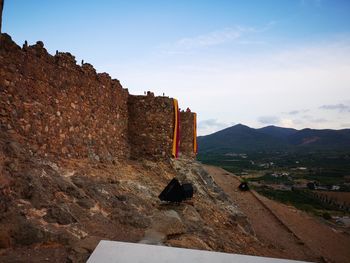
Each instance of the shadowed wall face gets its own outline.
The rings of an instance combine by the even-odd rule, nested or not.
[[[194,148],[194,113],[190,112],[181,112],[180,115],[180,154],[184,156],[191,157],[195,157]]]
[[[131,153],[131,157],[135,159],[141,157],[153,159],[158,158],[170,158],[172,153],[173,136],[174,128],[174,110],[173,99],[164,97],[154,97],[153,95],[141,96],[136,96],[130,95],[128,100],[129,118],[129,131],[128,129],[130,147]]]
[[[8,35],[3,34],[0,50],[0,122],[1,130],[6,131],[25,143],[30,144],[35,154],[42,155],[51,155],[71,158],[83,158],[88,157],[95,160],[110,161],[117,157],[124,158],[129,156],[129,150],[127,134],[127,127],[128,115],[127,102],[128,92],[122,88],[118,80],[112,80],[107,73],[97,74],[92,66],[88,64],[78,66],[73,56],[68,53],[58,53],[54,56],[49,55],[41,42],[29,47],[25,46],[22,49],[14,43]]]

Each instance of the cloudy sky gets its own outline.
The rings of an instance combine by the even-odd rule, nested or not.
[[[206,1],[184,0],[136,1],[80,0],[5,0],[3,19],[3,31],[9,33],[20,46],[26,39],[31,44],[41,39],[52,55],[56,50],[72,52],[80,62],[81,58],[94,65],[98,72],[108,72],[111,76],[120,80],[123,86],[133,94],[140,94],[149,89],[157,95],[164,93],[168,96],[178,98],[182,108],[189,107],[198,114],[198,129],[201,136],[241,122],[252,127],[261,127],[269,125],[298,128],[310,127],[319,129],[328,128],[341,129],[350,127],[350,0],[247,0],[243,1],[219,0]]]

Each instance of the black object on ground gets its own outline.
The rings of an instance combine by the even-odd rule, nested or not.
[[[183,194],[184,199],[191,199],[193,196],[193,188],[192,184],[188,183],[184,183],[186,184],[182,184]]]
[[[242,182],[239,186],[238,188],[242,191],[248,191],[249,189],[248,183],[246,182]]]
[[[173,178],[160,194],[159,196],[158,196],[161,201],[166,201],[171,202],[178,203],[187,199],[188,199],[192,198],[193,194],[193,188],[192,184],[188,184],[188,183],[181,185],[177,179]]]

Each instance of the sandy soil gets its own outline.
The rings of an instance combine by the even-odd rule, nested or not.
[[[317,218],[309,215],[294,208],[268,199],[260,195],[253,191],[246,192],[242,192],[237,189],[240,182],[239,178],[220,168],[210,166],[206,166],[207,171],[212,175],[215,181],[237,204],[240,210],[247,215],[256,233],[257,238],[262,242],[268,245],[270,256],[311,261],[328,262],[350,262],[350,236],[342,231],[338,230]]]

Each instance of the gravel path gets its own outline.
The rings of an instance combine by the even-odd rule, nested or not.
[[[264,244],[262,254],[272,257],[285,258],[299,260],[322,262],[326,260],[322,253],[315,249],[297,235],[293,234],[295,228],[291,228],[287,225],[263,202],[254,196],[257,193],[247,192],[242,192],[238,190],[238,186],[240,183],[239,178],[228,172],[220,168],[211,166],[205,166],[206,170],[212,175],[216,183],[232,198],[239,208],[248,218],[255,231],[257,238]],[[284,206],[274,202],[273,208],[278,209],[279,213],[284,213],[282,212],[288,209]],[[302,225],[305,218],[298,213],[294,213],[295,217],[299,215],[300,225]],[[268,200],[270,205],[273,201]],[[333,261],[336,262],[346,262],[344,261]]]

